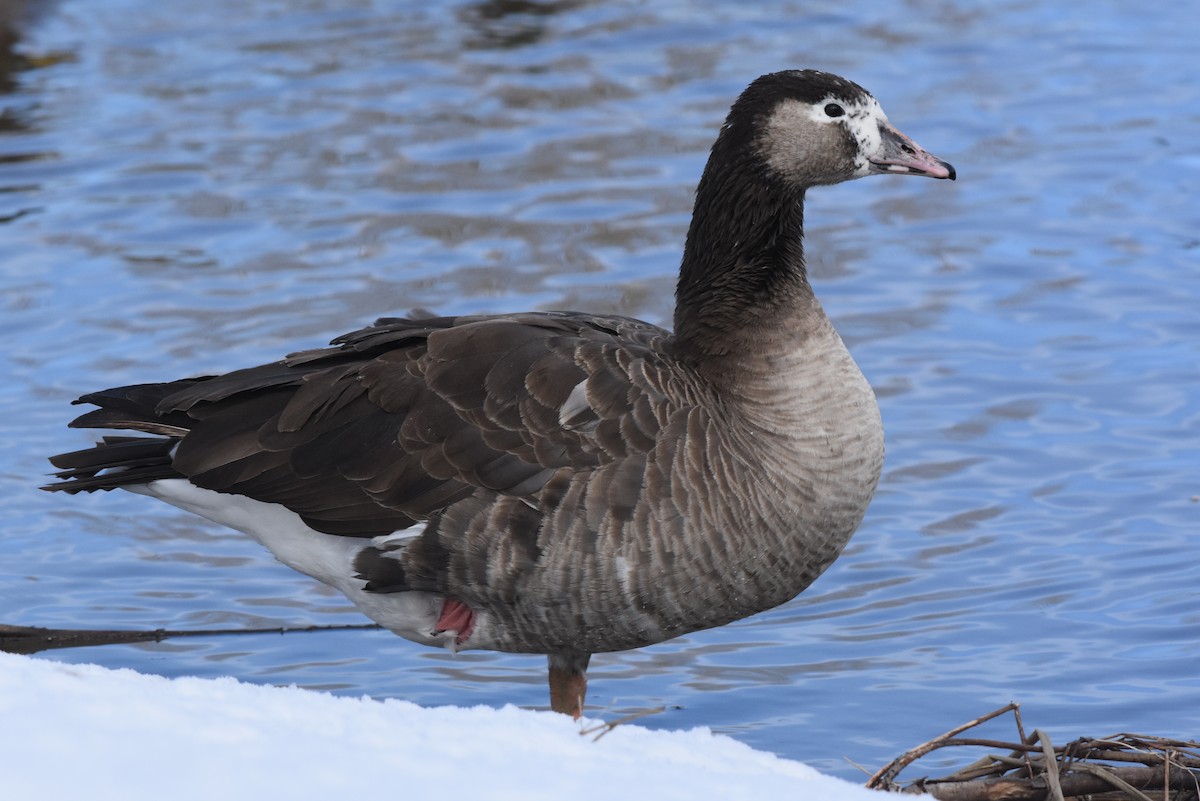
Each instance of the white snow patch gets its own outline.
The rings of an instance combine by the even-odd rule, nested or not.
[[[686,801],[791,798],[819,801],[869,801],[881,795],[796,762],[759,751],[708,730],[654,731],[622,724],[597,741],[579,733],[586,726],[561,715],[514,708],[423,708],[404,701],[338,697],[300,689],[247,685],[231,679],[164,678],[88,665],[69,665],[0,652],[0,764],[4,764],[3,797],[15,799],[74,799],[119,798],[123,801],[199,801],[280,798],[296,801],[373,797],[611,801],[623,798]]]

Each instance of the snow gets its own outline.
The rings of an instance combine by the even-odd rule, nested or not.
[[[0,756],[4,798],[71,799],[256,799],[429,798],[432,794],[471,799],[665,800],[802,798],[817,801],[868,801],[880,795],[793,761],[756,750],[707,729],[654,731],[622,723],[600,737],[585,731],[601,721],[573,721],[563,715],[512,708],[424,708],[405,701],[338,697],[297,688],[250,685],[232,679],[166,678],[90,665],[73,665],[0,653]]]

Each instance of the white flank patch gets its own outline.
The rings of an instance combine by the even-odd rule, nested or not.
[[[369,618],[404,638],[426,645],[458,650],[482,639],[486,615],[477,613],[473,636],[463,645],[458,644],[453,633],[432,634],[441,611],[442,595],[425,592],[374,593],[363,590],[365,582],[355,576],[354,561],[359,552],[371,545],[378,546],[417,536],[424,530],[422,525],[369,540],[326,534],[308,527],[298,515],[282,505],[262,502],[240,495],[221,493],[197,487],[185,479],[166,479],[124,488],[136,493],[150,496],[219,524],[247,534],[264,546],[283,564],[339,590]]]

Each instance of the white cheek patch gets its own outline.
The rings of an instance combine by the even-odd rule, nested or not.
[[[849,102],[832,94],[814,104],[810,108],[811,119],[829,124],[841,124],[846,126],[856,141],[858,150],[855,163],[857,175],[861,177],[868,174],[870,167],[870,158],[881,151],[882,145],[881,126],[888,124],[888,120],[879,103],[871,96],[858,101]],[[846,113],[840,117],[830,117],[824,110],[827,105],[832,103],[841,106]]]

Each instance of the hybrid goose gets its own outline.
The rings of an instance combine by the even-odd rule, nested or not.
[[[955,179],[954,167],[926,152],[891,125],[875,99],[857,84],[827,73],[802,69],[763,75],[732,105],[699,183],[678,280],[673,332],[634,319],[569,312],[381,320],[326,347],[224,375],[107,389],[76,400],[99,407],[72,421],[72,427],[130,430],[149,436],[105,436],[94,448],[52,457],[60,482],[46,488],[70,493],[121,488],[151,496],[256,538],[286,565],[338,589],[381,626],[425,646],[548,654],[551,709],[578,717],[582,713],[590,655],[640,647],[743,618],[786,602],[808,587],[838,556],[864,515],[881,473],[884,437],[874,394],[817,301],[806,275],[802,246],[804,195],[809,188],[881,173]]]

